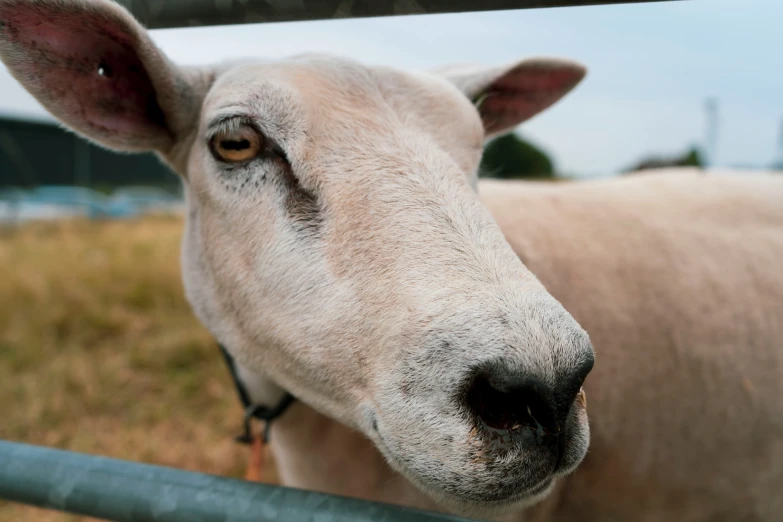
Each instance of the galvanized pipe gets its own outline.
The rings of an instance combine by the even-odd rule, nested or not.
[[[21,503],[119,522],[338,522],[456,522],[465,520],[439,514],[306,491],[262,484],[163,467],[0,440],[0,498]]]
[[[147,27],[152,29],[159,28],[255,23],[373,17],[383,16],[488,11],[535,8],[639,3],[676,0],[116,0],[124,5]]]

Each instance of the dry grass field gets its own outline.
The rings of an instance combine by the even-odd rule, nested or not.
[[[61,221],[56,223],[32,223],[10,230],[0,230],[0,438],[229,476],[243,476],[249,450],[233,441],[241,426],[241,409],[214,340],[193,316],[185,300],[180,276],[179,245],[183,222],[180,218],[159,216],[120,222]],[[43,522],[87,519],[0,502],[0,522]],[[268,469],[264,481],[275,482],[274,469]]]

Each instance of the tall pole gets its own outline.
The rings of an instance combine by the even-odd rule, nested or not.
[[[778,142],[777,160],[774,163],[774,168],[779,170],[783,170],[783,117],[781,117],[780,124]]]
[[[705,136],[706,158],[706,167],[714,167],[717,162],[718,132],[718,100],[715,98],[707,98],[705,101]]]

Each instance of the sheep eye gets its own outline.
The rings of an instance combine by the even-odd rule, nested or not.
[[[221,132],[214,136],[210,143],[212,151],[216,158],[223,162],[234,163],[247,161],[256,157],[262,152],[262,140],[258,133],[253,129],[249,127],[240,127],[234,130]]]

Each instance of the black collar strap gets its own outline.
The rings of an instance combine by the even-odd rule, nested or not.
[[[238,375],[234,359],[222,344],[218,344],[224,359],[228,367],[240,400],[244,409],[244,433],[235,438],[236,441],[245,444],[249,444],[253,441],[252,432],[252,419],[257,419],[264,422],[263,441],[266,444],[269,440],[269,433],[272,421],[281,416],[295,399],[290,393],[286,392],[282,399],[275,406],[270,408],[263,405],[253,403],[247,390]]]

